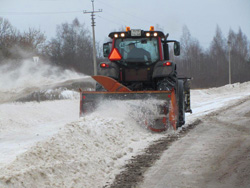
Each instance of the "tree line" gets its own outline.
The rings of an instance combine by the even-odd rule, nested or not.
[[[179,73],[179,77],[184,75],[192,78],[192,88],[199,88],[216,87],[225,85],[229,83],[229,59],[230,57],[231,71],[231,83],[250,81],[250,43],[245,35],[240,28],[237,33],[230,29],[227,37],[224,37],[221,30],[219,26],[216,27],[215,35],[212,40],[208,49],[204,50],[201,46],[198,40],[192,37],[187,27],[184,25],[182,35],[180,40],[181,46],[181,55],[178,57],[174,57],[178,67]]]
[[[33,29],[22,32],[13,27],[9,21],[0,17],[0,64],[19,62],[23,59],[31,58],[37,56],[46,61],[66,69],[74,69],[75,71],[84,73],[89,75],[93,74],[92,48],[93,46],[91,34],[84,24],[75,19],[70,23],[64,23],[57,26],[55,38],[48,40],[44,33],[39,30]],[[192,78],[192,88],[203,88],[220,86],[228,84],[229,76],[229,55],[230,53],[232,83],[250,81],[250,43],[245,34],[239,29],[237,33],[230,29],[227,37],[224,37],[219,26],[217,26],[214,37],[208,49],[204,49],[200,44],[198,40],[192,37],[188,28],[184,26],[180,40],[181,46],[181,55],[178,57],[170,56],[177,64],[179,77],[188,77]],[[97,42],[97,61],[100,62],[104,60],[102,57],[102,47]]]
[[[91,34],[84,24],[81,24],[78,19],[74,19],[71,23],[64,23],[57,26],[56,31],[56,36],[48,41],[44,33],[39,30],[34,29],[30,29],[24,32],[21,32],[14,28],[9,21],[0,17],[0,64],[10,63],[17,64],[23,59],[30,59],[34,56],[38,56],[46,62],[50,62],[51,64],[59,66],[66,69],[72,69],[78,72],[89,74],[93,74],[92,49],[92,43]],[[98,52],[98,58],[100,55]]]

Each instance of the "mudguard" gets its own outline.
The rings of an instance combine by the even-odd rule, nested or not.
[[[160,78],[164,77],[171,76],[174,74],[175,66],[176,66],[175,63],[174,63],[170,61],[167,62],[171,62],[171,66],[163,66],[163,63],[167,61],[159,61],[159,63],[158,61],[154,67],[154,69],[152,77],[155,78]]]
[[[109,66],[104,68],[103,68],[99,66],[98,67],[98,75],[107,76],[111,77],[115,79],[118,79],[119,75],[119,69],[118,65],[117,65],[114,63],[109,61],[107,62],[103,62]]]

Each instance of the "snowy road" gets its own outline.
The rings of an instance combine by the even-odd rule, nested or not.
[[[136,104],[132,102],[120,101],[103,103],[95,112],[83,118],[78,118],[79,100],[75,99],[68,100],[50,101],[41,102],[13,103],[0,104],[0,187],[102,187],[112,182],[115,178],[116,174],[119,174],[128,160],[140,153],[154,141],[175,133],[171,132],[159,134],[152,133],[144,128],[138,121],[140,118],[140,104],[135,111]],[[250,83],[229,85],[222,87],[203,90],[192,90],[191,95],[193,114],[187,116],[187,124],[191,123],[207,114],[227,106],[237,103],[248,96],[250,92]],[[203,124],[192,130],[190,134],[194,134],[194,138],[187,135],[184,139],[190,139],[191,143],[182,142],[183,139],[179,140],[179,145],[173,150],[181,152],[187,147],[192,148],[190,152],[196,149],[201,149],[198,151],[207,151],[199,144],[203,143],[206,147],[206,139],[210,140],[210,133],[219,134],[219,127],[214,124],[208,126],[210,119],[205,119]],[[184,172],[192,177],[192,170],[188,165],[192,165],[192,155],[198,157],[199,153],[187,153],[187,155],[183,155],[185,159],[180,158],[177,164],[183,162],[189,163],[186,168]],[[221,133],[223,138],[228,138],[232,132]],[[194,177],[193,182],[201,180]],[[237,110],[241,114],[246,111]],[[211,148],[216,148],[216,145],[211,145]],[[149,108],[153,106],[148,103]],[[217,140],[221,141],[219,135]],[[230,144],[234,137],[231,137]],[[250,119],[247,115],[246,119]],[[217,116],[221,118],[224,116]]]
[[[184,188],[190,187],[195,188],[223,187],[238,188],[238,187],[245,188],[250,187],[250,96],[243,103],[239,102],[235,105],[220,112],[213,113],[203,118],[201,123],[192,131],[184,137],[176,142],[167,150],[163,154],[160,160],[156,162],[156,164],[146,172],[144,182],[138,187],[145,188],[169,188],[173,187]]]

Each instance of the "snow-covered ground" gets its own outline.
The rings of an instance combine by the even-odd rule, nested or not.
[[[11,102],[0,104],[0,187],[101,187],[114,179],[115,175],[121,171],[123,166],[127,160],[141,151],[153,141],[169,134],[176,134],[172,131],[165,133],[152,133],[137,121],[142,113],[134,107],[138,104],[132,104],[128,101],[110,101],[102,103],[95,112],[79,119],[79,101],[73,94],[73,98],[65,100],[19,103],[21,102]],[[248,83],[228,85],[218,88],[199,90],[193,90],[191,93],[191,105],[194,113],[186,116],[186,124],[191,123],[205,114],[217,110],[222,107],[233,103],[245,97],[250,95],[250,82],[246,82]],[[0,97],[12,90],[11,88],[3,90],[0,89]],[[14,90],[15,96],[26,87],[24,84],[20,90]],[[80,78],[78,75],[72,78]],[[146,103],[151,106],[150,102]]]

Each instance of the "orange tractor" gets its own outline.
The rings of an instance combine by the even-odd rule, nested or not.
[[[168,34],[166,35],[160,31],[155,31],[153,26],[151,26],[149,31],[146,31],[138,29],[131,29],[127,26],[126,31],[109,33],[109,37],[113,40],[103,44],[103,55],[108,58],[107,62],[102,62],[98,67],[97,76],[91,76],[97,81],[96,86],[96,91],[81,91],[80,108],[80,114],[81,116],[95,109],[96,104],[104,100],[141,100],[156,99],[162,101],[161,105],[159,105],[159,115],[149,122],[145,119],[145,126],[149,129],[153,131],[159,132],[167,130],[171,125],[175,130],[185,124],[185,112],[193,113],[190,107],[190,78],[181,78],[177,76],[177,66],[174,62],[170,60],[169,53],[169,43],[173,43],[174,56],[180,56],[180,43],[175,40],[168,40]]]

